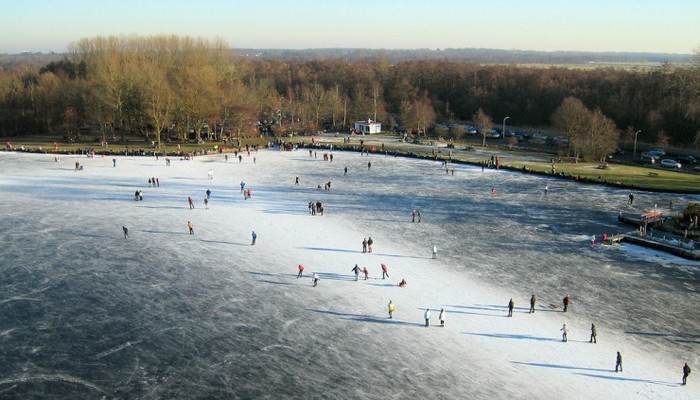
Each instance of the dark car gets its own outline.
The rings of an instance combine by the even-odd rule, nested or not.
[[[697,163],[697,159],[694,157],[690,155],[686,156],[681,156],[677,158],[677,161],[683,164],[689,165],[693,165]]]

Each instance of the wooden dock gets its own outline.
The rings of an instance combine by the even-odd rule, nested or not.
[[[647,211],[640,213],[626,213],[620,212],[618,215],[618,221],[632,225],[639,226],[654,225],[652,224],[660,223],[664,221],[665,217],[661,211],[653,210],[651,211]]]
[[[618,234],[609,237],[606,243],[611,244],[626,242],[645,247],[652,248],[672,254],[676,255],[680,257],[692,260],[700,260],[700,250],[696,250],[692,245],[685,245],[678,239],[678,245],[662,240],[657,240],[653,238],[624,234]]]

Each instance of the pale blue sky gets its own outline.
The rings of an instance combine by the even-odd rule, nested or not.
[[[172,34],[224,39],[232,48],[315,48],[344,47],[397,49],[402,48],[494,48],[498,49],[690,53],[700,48],[700,0],[694,0],[421,0],[251,0],[247,1],[225,0],[0,0],[0,53],[15,53],[23,51],[66,51],[70,44],[82,38],[98,36]]]

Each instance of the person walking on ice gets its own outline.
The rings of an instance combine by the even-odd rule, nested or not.
[[[394,303],[390,300],[389,299],[388,308],[389,319],[393,319],[393,312],[395,311],[396,307]]]
[[[128,237],[128,228],[124,226],[121,228],[123,228],[124,238],[127,239]]]
[[[188,196],[188,201],[189,207],[190,209],[194,209],[195,207],[192,199],[191,196]]]
[[[534,313],[535,311],[536,297],[533,293],[530,300],[530,306],[529,313]]]
[[[252,240],[251,245],[255,245],[256,243],[257,235],[255,231],[253,230],[251,234]]]
[[[568,329],[567,328],[566,323],[564,323],[562,328],[559,330],[562,331],[562,342],[566,342],[568,341],[567,338]]]
[[[358,281],[359,279],[360,268],[359,267],[356,263],[355,265],[351,270],[351,272],[353,272],[355,276],[355,281]]]
[[[436,245],[434,245],[432,249],[432,258],[435,259],[437,258],[437,254],[438,250]]]
[[[687,381],[687,378],[691,372],[691,370],[687,363],[688,362],[686,362],[683,367],[682,372],[683,370],[682,385],[686,385]]]
[[[372,253],[373,249],[372,248],[373,243],[374,243],[371,237],[372,236],[370,236],[367,241],[367,249],[368,253]]]
[[[444,308],[441,308],[441,310],[439,314],[439,318],[441,326],[442,327],[446,326],[445,325],[445,322],[446,312]]]
[[[364,280],[368,280],[368,271],[367,267],[363,267],[362,272],[363,270]]]
[[[590,338],[589,343],[597,343],[597,332],[596,328],[594,324],[592,324],[591,327],[591,334]]]
[[[190,236],[194,234],[193,225],[190,220],[189,222],[188,220],[187,224]]]
[[[430,309],[428,308],[426,308],[424,315],[425,323],[425,327],[429,327],[430,315]]]
[[[312,282],[313,280],[313,287],[316,287],[318,284],[320,278],[319,278],[318,274],[314,272],[313,275]]]
[[[382,279],[389,277],[388,272],[388,268],[387,264],[383,263],[381,263],[382,275]]]
[[[367,252],[367,239],[365,238],[363,238],[362,245],[362,252],[365,253]]]
[[[303,264],[299,264],[298,267],[298,272],[297,279],[303,277],[304,266]]]
[[[622,365],[622,357],[620,352],[618,350],[616,357],[615,373],[616,371],[617,373],[619,368],[619,372],[623,372]]]
[[[569,295],[566,295],[563,299],[562,301],[563,305],[563,312],[567,312],[569,304],[570,304],[570,299]]]
[[[513,299],[511,298],[508,304],[508,317],[512,317],[513,313],[514,303]]]

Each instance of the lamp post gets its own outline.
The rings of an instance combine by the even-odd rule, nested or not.
[[[505,138],[505,132],[506,120],[507,120],[511,117],[507,116],[503,119],[502,128],[502,133],[504,140]]]
[[[636,152],[637,138],[638,134],[642,132],[642,130],[637,130],[635,133],[634,137],[633,152],[633,160],[636,159]]]

